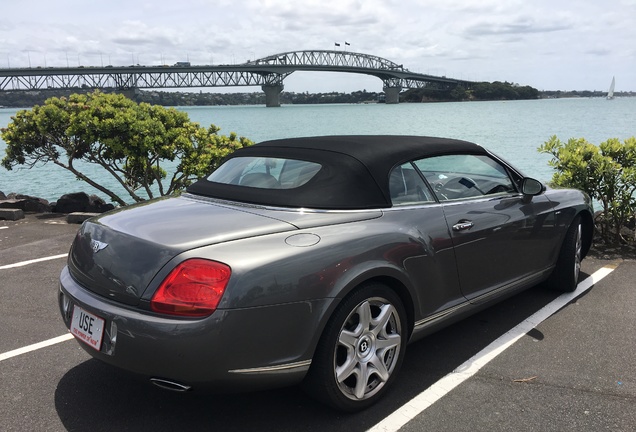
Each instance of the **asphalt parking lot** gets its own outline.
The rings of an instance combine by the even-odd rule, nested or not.
[[[585,259],[583,268],[590,290],[566,298],[537,286],[409,346],[397,384],[381,403],[364,412],[350,415],[340,414],[309,399],[296,387],[248,394],[218,395],[176,394],[154,388],[89,357],[68,334],[57,309],[57,280],[78,225],[68,225],[62,216],[29,214],[25,220],[0,222],[0,431],[172,431],[181,430],[258,431],[363,431],[368,430],[443,431],[636,431],[636,261]],[[553,313],[544,311],[560,300],[565,305]],[[521,333],[504,346],[499,342],[520,329]],[[48,340],[51,345],[35,349],[32,345]],[[543,312],[546,320],[532,321]],[[597,270],[607,275],[597,281]]]

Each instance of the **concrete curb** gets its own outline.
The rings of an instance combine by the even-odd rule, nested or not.
[[[2,219],[14,221],[21,219],[25,217],[23,210],[19,209],[7,208],[0,208],[0,219]]]
[[[69,213],[66,217],[66,219],[67,223],[72,224],[80,224],[84,222],[86,220],[92,217],[94,217],[100,215],[101,213],[78,212],[72,212],[74,213]]]

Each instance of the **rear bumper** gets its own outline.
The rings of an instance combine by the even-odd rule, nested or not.
[[[198,389],[229,391],[276,387],[295,384],[302,380],[307,371],[322,328],[324,318],[333,306],[333,298],[244,309],[218,310],[205,319],[181,319],[169,318],[116,303],[90,292],[78,284],[65,267],[60,277],[59,306],[66,326],[70,328],[72,311],[75,305],[105,320],[103,340],[99,352],[81,341],[77,342],[93,357],[115,366],[146,378],[157,378],[169,380]]]

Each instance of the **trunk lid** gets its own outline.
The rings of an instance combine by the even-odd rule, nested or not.
[[[85,222],[77,234],[70,252],[68,266],[73,278],[87,289],[99,295],[130,305],[136,305],[147,286],[159,270],[175,256],[187,250],[218,243],[274,233],[297,230],[294,225],[265,215],[252,213],[246,209],[217,205],[213,203],[183,198],[166,198],[142,203],[111,212]]]

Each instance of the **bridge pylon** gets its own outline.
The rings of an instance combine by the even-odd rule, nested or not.
[[[140,89],[138,88],[134,87],[132,88],[125,88],[117,89],[116,88],[115,93],[121,94],[129,99],[134,100],[136,96],[140,94]]]
[[[393,87],[389,87],[385,86],[384,85],[383,90],[385,94],[385,100],[386,104],[398,104],[399,102],[399,95],[402,90],[402,86]]]
[[[280,95],[284,89],[284,85],[282,84],[269,84],[261,86],[262,90],[265,92],[266,102],[266,107],[280,107]]]

